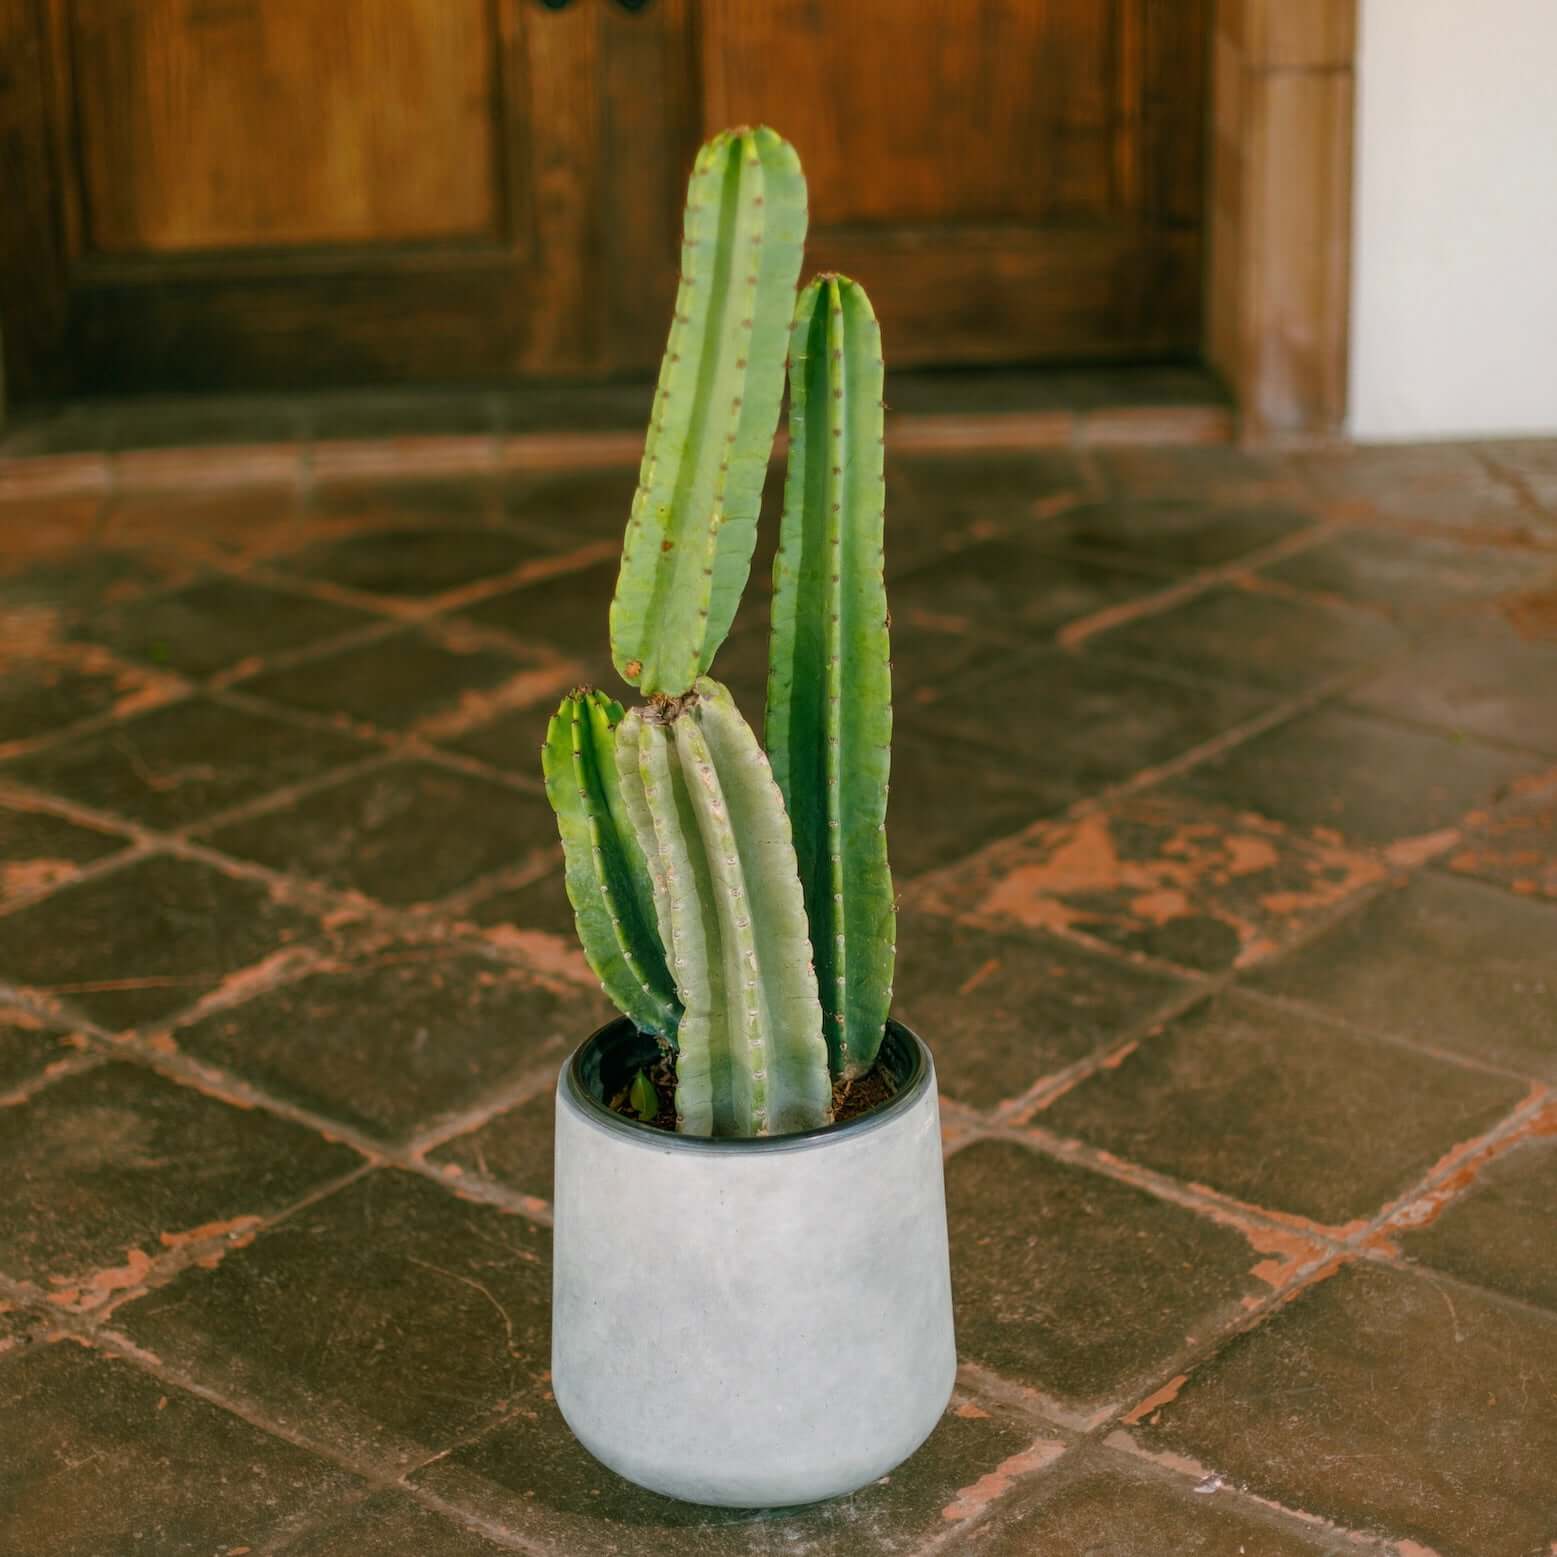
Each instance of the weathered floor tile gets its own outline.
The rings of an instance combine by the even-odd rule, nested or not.
[[[52,1027],[30,1012],[18,1006],[0,1005],[0,1093],[4,1093],[19,1085],[39,1078],[57,1066],[71,1062],[81,1054],[85,1046],[84,1040],[78,1035]]]
[[[600,468],[513,470],[500,477],[501,500],[506,516],[533,528],[549,529],[575,546],[591,540],[620,540],[624,534],[638,478],[637,462]]]
[[[521,886],[497,892],[462,912],[461,918],[489,930],[489,938],[523,946],[523,937],[536,934],[548,936],[570,948],[577,948],[576,921],[564,887],[559,851],[558,870]],[[565,948],[553,946],[559,952]]]
[[[484,577],[504,575],[539,555],[534,541],[501,530],[468,528],[456,523],[433,523],[425,527],[380,529],[319,544],[277,560],[273,565],[287,572],[319,579],[366,594],[397,598],[436,596]]]
[[[124,664],[96,646],[78,645],[41,645],[31,654],[12,653],[0,671],[0,749],[38,737],[84,720],[110,714],[125,716],[177,696],[183,684],[159,673]]]
[[[499,1113],[476,1130],[451,1140],[429,1156],[457,1184],[460,1174],[474,1174],[536,1199],[550,1201],[553,1195],[555,1104],[555,1090],[550,1084],[525,1101]],[[589,1034],[583,1031],[569,1035],[569,1043],[555,1054],[558,1070],[565,1055]]]
[[[469,606],[460,615],[481,626],[498,629],[514,637],[543,646],[557,654],[578,659],[592,670],[610,666],[608,612],[615,588],[619,564],[617,558],[607,558],[573,572],[551,575]]]
[[[1204,1338],[1241,1312],[1242,1300],[1267,1292],[1281,1262],[1263,1258],[1244,1235],[1128,1185],[1040,1155],[1012,1142],[973,1143],[950,1158],[946,1171],[959,1347],[964,1357],[1080,1410],[1120,1403],[1190,1342]]]
[[[1100,1070],[1038,1115],[1035,1123],[1063,1137],[1073,1137],[1192,1184],[1203,1184],[1247,1203],[1337,1227],[1366,1220],[1416,1181],[1457,1146],[1486,1132],[1524,1099],[1524,1084],[1338,1030],[1323,1022],[1232,995],[1185,1013],[1109,1069]]]
[[[1526,543],[1540,539],[1541,527],[1525,496],[1488,461],[1465,445],[1433,444],[1381,446],[1297,456],[1295,461],[1307,482],[1327,500],[1365,504],[1386,520],[1430,532],[1438,529],[1484,543]]]
[[[281,1546],[267,1547],[262,1557],[335,1557],[502,1557],[514,1549],[510,1545],[500,1545],[475,1530],[459,1524],[423,1506],[402,1492],[391,1490],[374,1495],[337,1512]]]
[[[1165,960],[1196,971],[1216,971],[1259,961],[1311,922],[1382,876],[1383,867],[1367,856],[1300,838],[1255,816],[1226,813],[1185,800],[1148,794],[1084,816],[1048,819],[915,886],[915,900],[935,910],[994,926],[1046,929]]]
[[[112,833],[77,823],[15,796],[0,804],[0,905],[10,899],[30,895],[72,879],[82,865],[123,849],[129,840]],[[14,776],[16,769],[9,769],[2,776]]]
[[[1028,643],[1048,636],[1069,622],[1161,590],[1168,582],[1161,573],[1141,571],[1109,561],[1053,556],[1015,540],[1003,539],[973,544],[893,580],[889,596],[895,624],[918,625],[948,637],[970,634]]]
[[[62,1340],[36,1346],[0,1371],[0,1456],[5,1466],[6,1496],[0,1500],[0,1549],[30,1557],[193,1557],[251,1551],[359,1487],[356,1478],[194,1396],[166,1387],[125,1361]]]
[[[196,697],[178,702],[105,729],[86,734],[17,760],[0,772],[28,786],[160,829],[173,830],[287,787],[309,781],[375,753],[373,747],[342,732],[307,730],[272,716]]]
[[[1464,1191],[1442,1203],[1430,1204],[1423,1217],[1412,1219],[1398,1240],[1403,1252],[1413,1260],[1557,1312],[1557,1262],[1552,1259],[1553,1216],[1557,1211],[1557,1107],[1549,1106],[1528,1120],[1508,1146],[1474,1175],[1468,1188],[1450,1181],[1452,1188]]]
[[[1443,728],[1452,733],[1478,735],[1557,755],[1557,642],[1524,639],[1508,631],[1482,634],[1447,634],[1427,648],[1353,692],[1350,700],[1358,706]]]
[[[1355,1265],[1320,1283],[1195,1370],[1173,1399],[1161,1404],[1140,1431],[1148,1447],[1188,1455],[1262,1496],[1319,1515],[1345,1527],[1410,1540],[1442,1557],[1524,1557],[1544,1549],[1557,1528],[1557,1485],[1549,1472],[1557,1451],[1557,1326],[1466,1290],[1450,1292],[1426,1277]]]
[[[140,1283],[150,1262],[198,1235],[247,1231],[257,1219],[280,1211],[315,1187],[359,1165],[358,1155],[261,1110],[237,1108],[135,1066],[115,1063],[59,1080],[12,1109],[0,1142],[0,1176],[9,1188],[0,1207],[0,1270],[40,1286],[61,1306],[91,1311]]]
[[[527,706],[506,711],[490,721],[443,738],[439,743],[448,749],[473,757],[497,769],[536,779],[541,777],[541,753],[550,721],[561,701],[560,693],[557,697],[546,696]]]
[[[989,535],[1002,530],[1023,530],[1050,507],[1067,505],[1091,493],[1094,484],[1073,453],[1056,450],[1036,450],[1027,453],[982,453],[973,465],[964,460],[938,456],[888,455],[887,465],[889,483],[897,476],[899,491],[888,490],[886,546],[891,570],[895,542],[900,532],[939,529],[946,538]]]
[[[301,512],[293,491],[284,487],[256,487],[122,492],[106,507],[103,541],[112,546],[144,548],[161,558],[217,557],[229,562],[259,558],[297,544],[301,534]]]
[[[1253,812],[1306,831],[1320,841],[1392,845],[1426,837],[1459,823],[1468,813],[1501,795],[1532,768],[1532,759],[1431,732],[1410,729],[1329,706],[1286,721],[1168,781],[1167,790],[1207,799],[1229,810]]]
[[[1090,503],[1036,521],[1026,537],[1033,545],[1058,544],[1083,551],[1129,555],[1173,570],[1220,566],[1300,531],[1313,521],[1303,509],[1280,503],[1211,506],[1202,500],[1152,501]]]
[[[87,625],[146,596],[169,588],[193,574],[193,562],[164,553],[151,553],[98,546],[84,540],[69,549],[56,550],[45,541],[34,554],[9,555],[0,539],[0,633],[13,640],[35,635],[92,637]]]
[[[307,711],[336,717],[344,723],[358,721],[387,731],[459,717],[483,701],[500,704],[502,698],[534,686],[534,695],[550,685],[565,686],[567,671],[537,674],[537,659],[519,659],[507,651],[460,639],[437,641],[419,631],[405,631],[242,681],[242,693]]]
[[[1107,489],[1116,495],[1201,501],[1228,502],[1296,496],[1298,489],[1291,467],[1283,456],[1253,452],[1229,446],[1159,445],[1101,450],[1096,457]]]
[[[691,1506],[634,1487],[595,1461],[572,1437],[552,1401],[536,1392],[501,1427],[413,1476],[412,1480],[464,1511],[570,1552],[610,1552],[619,1557],[656,1557],[665,1552],[696,1552],[699,1557],[900,1557],[913,1552],[930,1536],[947,1532],[983,1511],[986,1500],[1009,1481],[1040,1469],[1064,1449],[1058,1437],[957,1396],[926,1445],[897,1470],[851,1496],[791,1510],[747,1511]]]
[[[935,1053],[940,1091],[956,1100],[985,1109],[1022,1095],[1038,1080],[1117,1041],[1121,1033],[1140,1028],[1171,1003],[1182,998],[1188,985],[1170,976],[1125,965],[1041,932],[1025,935],[995,933],[910,909],[899,914],[893,1014],[919,1032]]]
[[[996,753],[1030,785],[1035,799],[1028,821],[1070,801],[1184,755],[1266,709],[1270,700],[1255,691],[1222,684],[1196,684],[1140,666],[1053,651],[1035,654],[964,687],[918,719],[954,771],[978,775]],[[946,778],[938,788],[924,790],[942,806],[966,810],[972,803],[955,779]],[[894,731],[894,802],[903,799],[896,758],[900,746]]]
[[[550,1286],[547,1234],[520,1216],[467,1202],[420,1177],[388,1171],[373,1173],[289,1217],[212,1271],[193,1270],[118,1312],[115,1323],[167,1363],[343,1451],[402,1469],[495,1421],[540,1393],[549,1358],[546,1329]]]
[[[964,1551],[971,1557],[1173,1557],[1337,1557],[1345,1549],[1339,1536],[1329,1536],[1319,1527],[1310,1533],[1249,1501],[1226,1495],[1196,1495],[1193,1483],[1133,1464],[1123,1456],[1104,1454],[1070,1463],[1034,1484],[1032,1497],[1007,1496],[993,1516],[968,1535]]]
[[[1383,529],[1349,528],[1325,541],[1260,570],[1264,576],[1309,592],[1372,603],[1398,615],[1466,606],[1524,588],[1553,576],[1553,560],[1523,552],[1465,545],[1453,541]]]
[[[1404,648],[1407,640],[1395,626],[1379,616],[1317,602],[1306,602],[1246,587],[1219,587],[1154,615],[1135,619],[1097,634],[1090,642],[1098,651],[1171,664],[1192,672],[1268,689],[1296,692],[1314,687],[1337,675],[1385,659]]]
[[[1473,881],[1428,873],[1383,894],[1312,941],[1252,976],[1255,983],[1273,993],[1304,1001],[1362,1026],[1548,1080],[1557,1080],[1557,957],[1557,906],[1517,897]]]
[[[283,808],[218,828],[208,838],[218,848],[396,905],[443,897],[489,873],[524,862],[541,847],[551,848],[554,825],[544,797],[521,793],[499,783],[425,762],[397,763],[315,791]]]
[[[1073,797],[1075,787],[1059,774],[1043,774],[987,750],[971,750],[958,739],[948,739],[932,725],[899,719],[894,726],[891,786],[887,823],[891,865],[895,879],[902,883],[928,870],[947,866],[998,838],[1016,833],[1040,816],[1060,808]]]
[[[262,886],[198,862],[157,855],[66,888],[0,918],[0,977],[64,1000],[106,1027],[121,1028],[151,1021],[190,1004],[313,925],[304,915],[280,902]]]
[[[79,635],[104,644],[127,659],[174,669],[197,678],[368,626],[379,620],[370,613],[293,592],[271,589],[219,574],[178,591],[128,603],[99,615],[82,629]]]
[[[1462,847],[1443,862],[1450,870],[1500,883],[1519,894],[1557,899],[1557,788],[1544,787],[1494,813],[1472,818]]]
[[[389,943],[352,960],[331,960],[320,970],[213,1014],[173,1035],[179,1049],[220,1065],[288,1101],[377,1136],[399,1140],[469,1107],[495,1088],[539,1063],[556,1060],[587,1035],[596,981],[575,949],[571,965],[536,976],[448,946]]]

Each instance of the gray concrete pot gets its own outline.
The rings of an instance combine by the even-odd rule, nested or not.
[[[953,1387],[955,1359],[937,1096],[930,1052],[910,1030],[890,1023],[882,1053],[900,1081],[895,1097],[856,1121],[787,1136],[728,1141],[673,1135],[612,1113],[603,1104],[654,1049],[623,1019],[594,1033],[562,1068],[557,1097],[552,1386],[563,1416],[584,1446],[607,1466],[644,1487],[695,1503],[756,1508],[805,1503],[855,1490],[891,1470],[917,1448],[936,1425]]]

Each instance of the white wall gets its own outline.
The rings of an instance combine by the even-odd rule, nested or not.
[[[1349,426],[1359,441],[1557,431],[1557,0],[1360,0]]]

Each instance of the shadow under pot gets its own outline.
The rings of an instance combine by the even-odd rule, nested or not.
[[[956,1370],[937,1094],[931,1053],[907,1027],[889,1022],[880,1057],[896,1087],[892,1097],[850,1121],[791,1135],[735,1139],[677,1135],[617,1114],[605,1106],[656,1048],[621,1018],[596,1032],[564,1064],[557,1092],[552,1388],[567,1425],[598,1460],[638,1485],[688,1502],[739,1507],[787,1507],[854,1491],[893,1469],[926,1440],[948,1403]]]

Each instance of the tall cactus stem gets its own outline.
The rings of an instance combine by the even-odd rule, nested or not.
[[[894,963],[895,910],[884,834],[891,731],[889,629],[884,581],[883,366],[878,325],[863,288],[843,277],[821,276],[799,297],[791,339],[790,449],[779,547],[775,562],[765,739],[792,820],[799,870],[806,897],[831,1063],[836,1074],[854,1078],[871,1069],[884,1033]]]
[[[782,394],[788,330],[806,226],[806,189],[794,148],[769,129],[725,131],[702,148],[694,164],[685,213],[682,274],[610,613],[612,656],[620,675],[647,695],[680,696],[707,669],[730,628],[750,569],[758,510]]]

